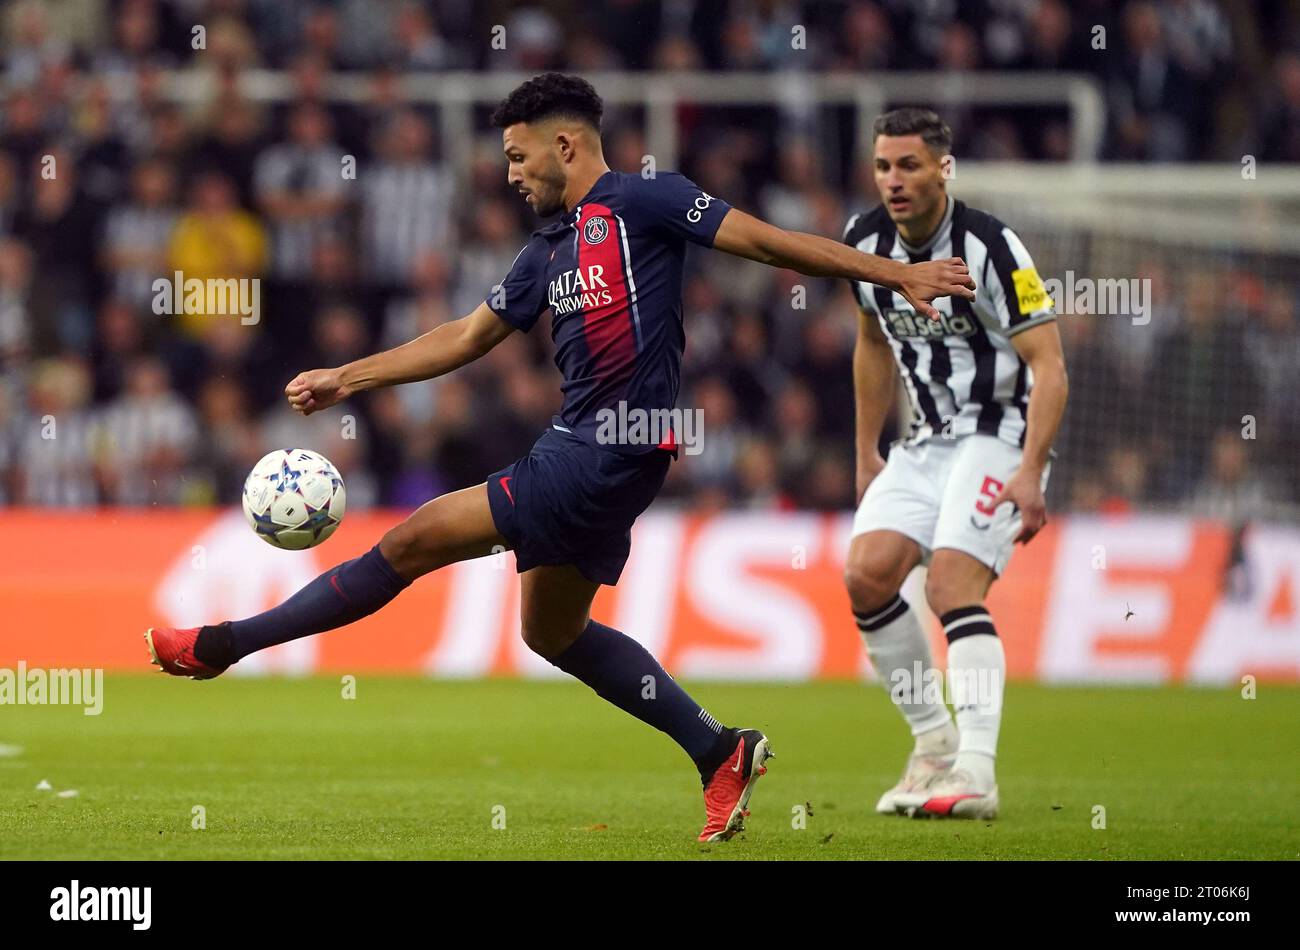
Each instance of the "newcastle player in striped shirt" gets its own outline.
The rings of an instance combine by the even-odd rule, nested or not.
[[[749,797],[769,752],[767,737],[756,729],[729,729],[700,707],[636,640],[589,617],[599,585],[616,583],[629,554],[630,528],[660,489],[676,449],[676,435],[608,440],[602,420],[626,410],[661,419],[675,407],[685,335],[681,282],[688,243],[811,275],[860,279],[892,286],[909,305],[932,313],[929,301],[948,294],[974,298],[973,283],[962,261],[897,262],[857,251],[831,239],[784,231],[732,208],[676,173],[651,178],[613,171],[605,164],[600,137],[602,102],[590,84],[577,77],[546,73],[521,85],[499,106],[493,120],[501,129],[509,182],[539,216],[556,219],[533,234],[504,279],[473,312],[403,346],[339,367],[303,372],[285,387],[291,407],[305,414],[334,405],[354,392],[441,376],[481,357],[514,332],[529,332],[548,310],[564,397],[561,411],[527,455],[474,487],[433,499],[387,533],[367,554],[324,573],[283,605],[252,618],[189,630],[154,629],[147,634],[156,662],[169,674],[211,678],[250,652],[353,622],[379,609],[418,577],[450,564],[510,547],[522,578],[522,637],[531,649],[593,689],[600,697],[673,738],[691,758],[702,780],[707,818],[699,840],[727,840],[741,828]]]
[[[958,296],[936,300],[937,319],[922,314],[890,289],[865,281],[850,281],[861,313],[854,357],[858,505],[845,577],[855,617],[874,668],[911,729],[915,744],[901,780],[879,798],[877,812],[991,819],[999,809],[994,767],[1006,668],[1003,647],[983,601],[992,582],[1005,570],[1014,544],[1030,541],[1046,521],[1044,498],[1052,444],[1066,404],[1067,380],[1053,307],[1026,248],[1010,227],[946,194],[945,159],[950,155],[951,131],[932,111],[906,107],[880,116],[873,125],[873,165],[882,205],[848,221],[844,242],[868,254],[910,263],[956,256],[965,259],[979,289],[973,301]],[[957,718],[953,727],[922,627],[899,591],[911,569],[928,563],[925,599],[943,625],[948,643],[948,690]],[[882,458],[877,443],[895,390],[895,372],[901,376],[913,411],[912,431]]]

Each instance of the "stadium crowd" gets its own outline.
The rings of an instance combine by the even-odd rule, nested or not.
[[[1107,159],[1194,160],[1256,154],[1261,161],[1300,161],[1300,56],[1284,39],[1295,35],[1292,3],[1024,1],[827,3],[610,0],[606,4],[253,0],[20,0],[4,10],[0,159],[0,503],[58,506],[233,503],[248,469],[269,448],[301,444],[327,454],[346,475],[350,506],[418,504],[441,491],[469,485],[526,451],[559,404],[546,330],[513,337],[478,363],[442,380],[375,392],[304,420],[288,410],[280,390],[298,370],[340,363],[403,341],[471,310],[504,275],[536,219],[507,187],[497,135],[484,127],[468,175],[449,168],[432,113],[402,100],[395,79],[405,72],[456,69],[1071,69],[1097,74],[1108,97]],[[1140,337],[1084,315],[1061,318],[1073,390],[1051,502],[1078,511],[1172,504],[1235,519],[1296,501],[1300,344],[1294,271],[1263,293],[1242,261],[1223,257],[1185,280],[1175,260],[1155,261],[1160,310]],[[846,288],[695,250],[684,300],[688,339],[681,406],[702,412],[704,451],[675,465],[664,496],[694,508],[847,507],[853,503],[853,306]],[[837,236],[850,212],[872,205],[869,173],[837,166],[811,136],[769,129],[748,110],[683,111],[684,170],[709,191],[783,226]],[[1068,140],[1063,114],[998,112],[953,113],[958,153],[978,158],[1064,159]],[[153,281],[174,274],[261,278],[260,320],[248,325],[235,316],[155,313]],[[605,144],[612,167],[637,172],[647,148],[635,113],[610,111]],[[178,106],[163,93],[168,70],[212,71],[217,95],[197,109]],[[253,67],[287,70],[294,94],[271,106],[241,95],[239,77]],[[368,77],[367,101],[346,106],[325,95],[326,76],[340,70]],[[1241,437],[1241,406],[1258,407],[1259,448]],[[485,39],[499,22],[512,40],[497,51]],[[791,26],[807,26],[807,50],[791,48]],[[133,83],[129,98],[110,96],[109,80]],[[205,25],[205,48],[193,49],[193,24]],[[1094,47],[1094,26],[1105,27],[1105,49]]]

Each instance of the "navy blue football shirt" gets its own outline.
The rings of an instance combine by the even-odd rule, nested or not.
[[[502,319],[521,331],[529,332],[544,311],[551,309],[556,364],[562,375],[563,405],[556,425],[595,445],[601,410],[654,412],[673,409],[679,392],[681,360],[685,343],[682,308],[683,271],[687,241],[711,248],[718,227],[730,207],[678,173],[664,173],[652,178],[611,171],[604,173],[570,213],[534,233],[516,259],[506,279],[487,297],[487,305]],[[608,445],[616,451],[633,454],[671,445]]]

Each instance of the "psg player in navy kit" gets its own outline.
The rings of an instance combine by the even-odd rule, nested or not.
[[[339,367],[302,372],[285,387],[290,406],[305,415],[332,406],[355,392],[442,376],[482,356],[515,331],[528,332],[548,308],[563,393],[563,409],[529,454],[477,486],[435,498],[388,532],[369,553],[326,571],[283,604],[252,618],[186,630],[155,628],[145,635],[155,662],[170,674],[210,679],[251,652],[350,623],[381,608],[419,576],[506,547],[514,550],[522,586],[522,637],[530,648],[616,706],[670,736],[691,757],[703,781],[707,820],[700,841],[725,840],[741,830],[750,794],[772,750],[759,730],[727,728],[692,700],[637,641],[590,618],[590,607],[600,584],[616,584],[628,555],[631,526],[658,493],[676,451],[672,435],[634,445],[602,439],[601,411],[664,413],[676,404],[683,347],[682,272],[688,242],[813,276],[857,279],[892,288],[922,312],[933,313],[929,300],[954,294],[972,299],[974,284],[959,258],[911,265],[858,251],[835,240],[781,230],[734,209],[680,175],[664,173],[650,179],[609,170],[599,140],[602,101],[588,82],[552,72],[525,82],[501,102],[492,119],[502,130],[509,180],[540,217],[560,216],[530,237],[503,281],[474,312],[392,350]]]

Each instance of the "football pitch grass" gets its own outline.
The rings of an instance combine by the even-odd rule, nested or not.
[[[87,717],[79,706],[0,706],[0,859],[548,859],[1294,859],[1300,856],[1299,689],[1264,683],[1251,701],[1234,688],[1056,688],[1011,684],[998,769],[1003,813],[996,822],[920,821],[873,814],[878,793],[895,781],[910,742],[882,690],[867,684],[688,684],[697,698],[723,721],[767,730],[777,755],[755,794],[746,832],[727,843],[695,843],[704,815],[699,783],[689,762],[670,740],[604,703],[581,685],[562,682],[445,681],[359,675],[354,699],[344,699],[340,677],[192,681],[144,675],[106,677],[102,715]]]

